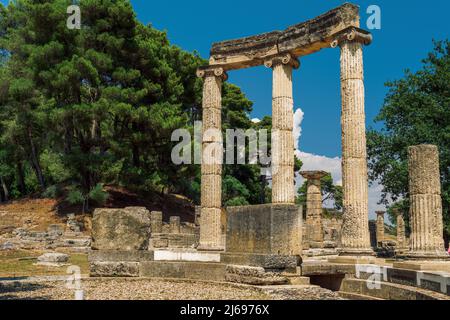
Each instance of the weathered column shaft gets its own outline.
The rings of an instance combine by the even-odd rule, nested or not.
[[[397,247],[400,249],[404,249],[407,247],[406,238],[405,222],[402,214],[398,209],[394,209],[394,214],[396,215],[397,227]]]
[[[383,241],[384,241],[384,231],[385,227],[384,220],[384,211],[377,211],[376,214],[377,214],[376,227],[376,234],[377,242],[378,244]]]
[[[323,247],[324,236],[323,232],[322,215],[322,203],[321,180],[327,173],[323,171],[303,171],[299,173],[307,180],[306,219],[306,226],[308,237],[309,244],[311,248],[316,248]]]
[[[407,256],[422,258],[429,258],[446,256],[443,237],[442,207],[438,148],[433,145],[418,145],[409,147],[408,152],[409,178],[410,205],[411,241],[410,246],[411,251]]]
[[[342,239],[342,255],[358,255],[373,254],[370,245],[370,236],[368,226],[368,176],[367,171],[366,148],[365,111],[364,109],[365,97],[363,75],[363,59],[362,44],[353,37],[349,36],[339,42],[341,49],[341,85],[342,107],[341,121],[342,133],[342,168],[343,190],[343,216]]]
[[[221,131],[222,84],[224,79],[226,79],[226,73],[220,68],[213,69],[199,70],[198,76],[204,78],[203,91],[203,126],[202,149],[201,182],[201,201],[200,232],[199,249],[206,250],[222,250],[223,248],[221,221],[222,193],[222,173],[223,149]]]
[[[292,133],[293,129],[293,108],[292,69],[298,67],[298,61],[289,54],[274,57],[266,61],[265,66],[273,68],[273,90],[272,113],[272,203],[295,203],[294,180],[294,142]]]

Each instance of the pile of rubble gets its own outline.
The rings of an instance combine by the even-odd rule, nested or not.
[[[75,252],[86,252],[89,250],[91,242],[91,237],[86,235],[81,231],[82,227],[80,223],[75,218],[74,214],[68,216],[66,226],[59,224],[55,224],[49,225],[46,231],[34,231],[29,229],[26,224],[22,227],[6,231],[5,230],[0,238],[0,250],[33,249],[49,249],[53,250],[59,248],[65,248]]]

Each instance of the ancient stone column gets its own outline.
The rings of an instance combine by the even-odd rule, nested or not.
[[[181,231],[180,217],[178,216],[171,216],[170,219],[170,233],[175,234],[179,234]]]
[[[377,216],[376,225],[376,233],[377,243],[379,247],[380,245],[380,244],[383,240],[384,242],[384,228],[385,230],[384,217],[385,211],[376,211]]]
[[[203,100],[202,104],[203,110],[202,157],[201,174],[201,216],[199,250],[223,250],[224,246],[222,239],[221,222],[221,195],[223,151],[221,127],[222,82],[228,78],[225,71],[221,68],[214,68],[206,67],[198,70],[196,74],[204,79],[203,90]]]
[[[152,211],[150,215],[151,219],[151,232],[152,234],[157,233],[162,233],[162,219],[163,217],[162,212],[158,211]]]
[[[273,57],[265,61],[265,66],[273,69],[273,89],[272,112],[272,203],[277,204],[293,204],[295,200],[294,171],[294,150],[293,127],[293,100],[292,77],[292,70],[299,67],[299,61],[288,53],[285,54]]]
[[[403,215],[401,212],[398,208],[393,208],[393,212],[396,217],[397,225],[397,249],[403,249],[407,248],[406,235],[404,217],[403,219]]]
[[[306,218],[306,224],[307,238],[310,248],[322,248],[324,239],[322,220],[322,209],[321,178],[328,174],[323,171],[303,171],[299,173],[307,180]]]
[[[437,146],[431,145],[417,145],[408,148],[409,183],[410,203],[410,222],[411,226],[410,247],[410,252],[406,253],[408,258],[417,259],[435,259],[448,258],[448,254],[445,252],[443,236],[442,204],[439,165],[439,155]]]
[[[342,143],[342,169],[343,191],[343,211],[342,246],[340,255],[346,255],[358,256],[373,255],[373,251],[370,245],[370,236],[368,226],[368,180],[366,155],[365,98],[363,75],[363,55],[362,44],[368,44],[371,40],[370,34],[358,28],[351,28],[337,36],[336,40],[332,43],[332,47],[340,46],[341,50],[341,87],[342,109],[341,115]]]

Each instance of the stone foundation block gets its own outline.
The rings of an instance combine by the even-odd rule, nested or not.
[[[254,285],[277,285],[286,284],[290,281],[285,277],[280,275],[272,272],[267,272],[261,267],[240,266],[236,265],[227,265],[225,275],[225,280],[231,282],[247,284]]]
[[[133,250],[135,251],[111,250],[90,250],[88,258],[89,262],[131,262],[150,261],[154,259],[154,251]]]
[[[295,271],[297,267],[301,264],[301,260],[300,256],[290,256],[274,255],[252,254],[244,254],[222,253],[221,256],[221,262],[225,264],[236,265],[240,265],[257,267],[261,267],[267,270],[276,270]]]
[[[125,261],[117,262],[105,262],[95,261],[90,263],[90,276],[93,277],[139,277],[139,262],[123,262]]]
[[[302,209],[295,205],[281,204],[269,204],[262,205],[231,207],[226,208],[227,212],[226,248],[228,253],[245,253],[275,255],[283,256],[300,255],[302,251],[301,245],[302,239]]]

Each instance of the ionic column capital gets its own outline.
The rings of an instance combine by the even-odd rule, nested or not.
[[[267,58],[264,62],[264,65],[269,68],[272,68],[277,65],[281,64],[286,65],[290,65],[292,68],[297,69],[299,68],[300,64],[299,60],[295,57],[289,53],[283,53],[285,54],[281,54]]]
[[[331,47],[334,48],[348,42],[357,42],[362,44],[367,45],[371,44],[373,38],[371,34],[367,31],[356,27],[350,27],[341,31],[334,35],[333,40],[330,44]]]
[[[202,67],[198,68],[196,73],[197,77],[201,78],[212,77],[212,76],[221,78],[224,82],[228,79],[228,75],[225,70],[221,67],[205,66],[206,67]]]

